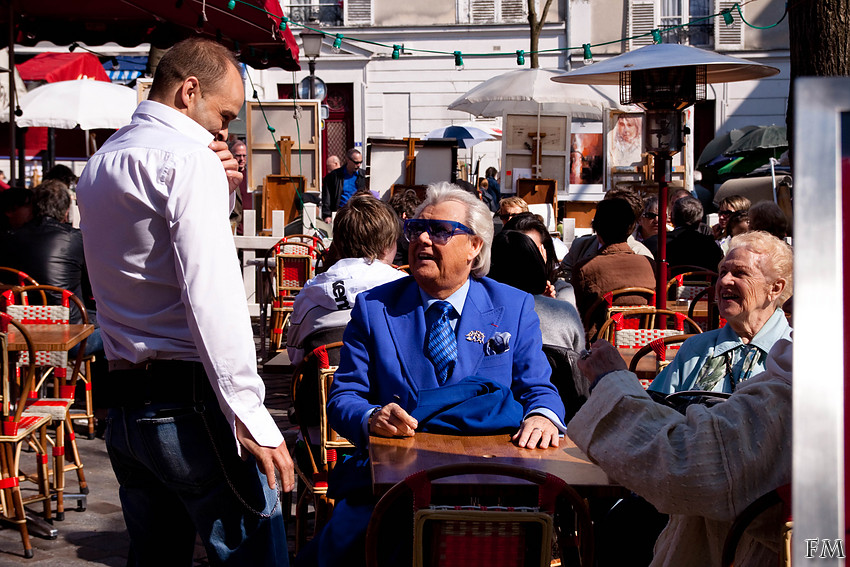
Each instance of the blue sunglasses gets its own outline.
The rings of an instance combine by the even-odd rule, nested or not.
[[[473,230],[461,223],[453,221],[430,219],[409,219],[404,222],[403,232],[405,237],[408,242],[412,242],[420,237],[422,233],[427,232],[432,242],[439,245],[445,245],[456,234],[461,233],[469,235],[476,235]]]

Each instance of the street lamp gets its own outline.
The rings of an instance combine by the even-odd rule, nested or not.
[[[706,100],[706,83],[730,82],[764,78],[780,73],[776,68],[679,44],[653,44],[551,79],[556,82],[569,83],[619,85],[621,104],[636,104],[646,111],[644,138],[647,152],[654,156],[654,180],[658,184],[659,204],[659,219],[656,302],[659,308],[666,308],[667,263],[666,258],[666,224],[668,184],[671,180],[672,157],[682,149],[683,140],[682,110],[700,100]]]
[[[299,98],[324,99],[326,91],[324,82],[315,75],[315,61],[321,54],[321,50],[324,36],[321,32],[305,29],[300,33],[304,55],[308,58],[308,62],[310,75],[299,84],[298,93]]]

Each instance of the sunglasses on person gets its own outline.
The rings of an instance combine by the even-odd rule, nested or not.
[[[350,162],[356,165],[361,165],[362,163],[362,159],[358,161],[358,160],[349,159]]]
[[[735,211],[727,210],[722,210],[718,212],[719,217],[720,216],[727,217],[727,216],[731,216]]]
[[[502,221],[504,223],[508,221],[516,215],[515,213],[505,213],[501,214],[498,214],[498,216]]]
[[[649,212],[645,212],[641,215],[645,218],[650,220],[654,220],[658,218],[658,214],[657,213]]]
[[[461,223],[453,221],[432,219],[409,219],[404,221],[403,232],[405,237],[408,242],[412,242],[419,238],[423,232],[427,232],[431,241],[435,244],[444,245],[448,243],[454,235],[459,233],[470,235],[475,235],[473,230]]]

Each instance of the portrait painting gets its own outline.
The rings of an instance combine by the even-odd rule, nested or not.
[[[611,134],[611,143],[609,153],[609,163],[612,168],[621,167],[633,167],[643,164],[643,114],[618,113],[613,116],[613,124]]]

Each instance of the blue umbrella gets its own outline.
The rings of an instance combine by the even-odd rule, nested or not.
[[[481,142],[495,139],[491,134],[479,128],[471,126],[467,126],[451,125],[433,130],[426,135],[425,139],[455,139],[458,143],[458,147],[463,148],[469,148]]]

